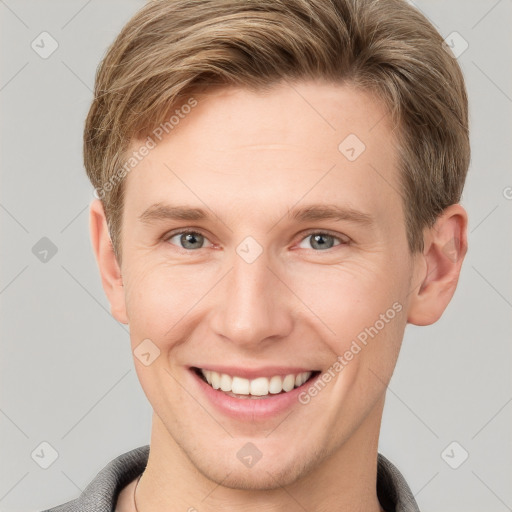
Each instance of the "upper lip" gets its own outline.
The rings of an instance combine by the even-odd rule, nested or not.
[[[319,371],[313,369],[310,367],[298,367],[276,366],[269,366],[257,368],[243,368],[239,366],[228,366],[206,365],[197,365],[190,368],[199,368],[205,370],[214,371],[220,374],[224,373],[231,376],[237,376],[251,380],[260,377],[265,377],[269,378],[276,375],[285,376],[291,374],[297,374],[310,371],[312,372]]]

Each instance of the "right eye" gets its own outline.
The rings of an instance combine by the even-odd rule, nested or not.
[[[183,249],[188,250],[201,249],[204,241],[209,241],[206,237],[197,231],[187,230],[183,230],[168,234],[164,239],[164,240]],[[176,244],[171,241],[176,237],[178,241]]]

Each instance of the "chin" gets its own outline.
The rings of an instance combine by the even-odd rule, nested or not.
[[[292,483],[297,480],[298,476],[286,470],[275,472],[268,471],[263,467],[258,468],[246,469],[240,474],[238,467],[225,472],[217,470],[210,474],[205,475],[208,479],[213,481],[222,487],[239,490],[254,491],[264,491],[277,490]]]
[[[203,476],[221,486],[226,488],[251,491],[272,490],[277,490],[289,485],[306,476],[315,464],[314,459],[306,463],[295,454],[290,461],[286,461],[283,457],[278,455],[272,456],[273,460],[266,460],[264,455],[253,467],[248,468],[236,458],[231,462],[219,457],[206,467],[204,458],[199,461],[192,460],[196,468]]]

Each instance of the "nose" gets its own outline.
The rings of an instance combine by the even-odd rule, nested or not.
[[[232,259],[232,267],[230,271],[221,282],[217,291],[216,304],[211,326],[216,334],[239,346],[247,348],[262,347],[262,342],[271,343],[290,334],[293,327],[293,318],[292,314],[294,296],[278,277],[278,272],[271,267],[271,263],[264,250],[255,261],[249,262],[235,252]]]

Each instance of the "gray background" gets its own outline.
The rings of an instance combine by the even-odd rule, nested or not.
[[[75,498],[111,459],[133,448],[149,443],[151,410],[134,371],[127,327],[113,320],[101,284],[89,237],[88,208],[93,196],[80,158],[83,124],[90,103],[95,70],[108,45],[128,19],[143,5],[143,0],[0,1],[1,30],[0,105],[1,111],[0,262],[1,346],[0,389],[1,464],[0,507],[2,511],[40,510]],[[403,472],[423,512],[443,511],[498,512],[512,509],[511,264],[511,233],[512,187],[511,163],[512,65],[512,1],[417,1],[413,3],[430,18],[444,38],[456,30],[470,45],[458,58],[466,78],[470,101],[472,161],[462,202],[469,214],[469,249],[455,296],[440,321],[429,327],[408,326],[397,368],[388,389],[379,449]],[[49,32],[60,46],[45,60],[30,47],[43,30]],[[59,456],[46,470],[33,454],[45,442],[50,444]],[[31,250],[45,236],[58,248],[44,263]],[[461,462],[464,449],[470,456],[456,469],[449,467]],[[444,449],[456,440],[454,451]]]

